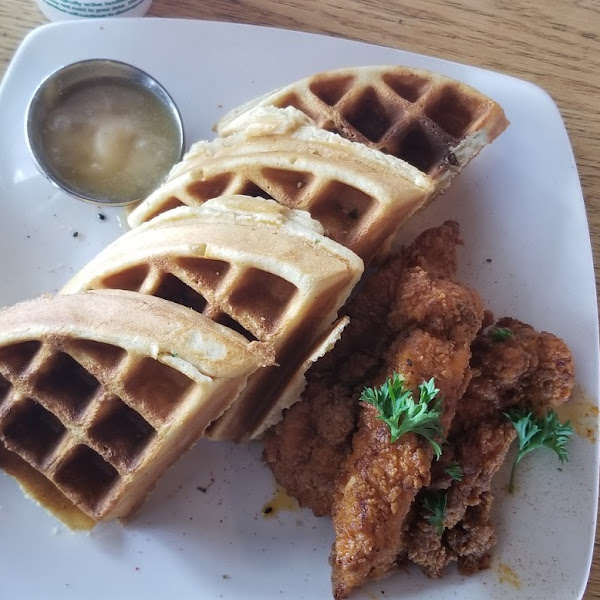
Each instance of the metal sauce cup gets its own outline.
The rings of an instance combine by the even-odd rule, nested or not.
[[[99,204],[121,206],[141,200],[162,182],[174,164],[180,161],[183,155],[185,144],[183,126],[181,116],[175,103],[163,86],[147,73],[136,67],[122,62],[105,59],[92,59],[71,64],[54,72],[43,81],[35,92],[28,108],[26,124],[26,135],[30,151],[39,170],[57,187],[68,194],[82,200]],[[170,153],[160,173],[153,171],[154,181],[149,181],[148,188],[140,191],[139,187],[130,193],[102,194],[87,188],[68,174],[57,169],[51,155],[56,149],[49,146],[44,133],[48,118],[72,94],[79,92],[89,86],[102,86],[103,84],[138,89],[145,94],[150,93],[165,111],[169,121],[167,130],[172,137],[164,140],[173,148],[172,161]],[[116,167],[109,177],[119,177],[121,173],[120,167]],[[118,139],[112,141],[116,148],[120,144]],[[152,156],[146,155],[145,160],[152,160]],[[143,148],[135,151],[143,153]],[[84,139],[84,143],[91,142]]]

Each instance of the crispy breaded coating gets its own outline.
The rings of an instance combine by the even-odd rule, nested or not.
[[[471,365],[474,375],[473,379],[457,413],[452,429],[459,431],[490,416],[494,416],[515,406],[527,407],[537,416],[541,416],[550,408],[557,406],[570,397],[574,379],[574,363],[571,353],[563,340],[547,332],[537,332],[529,325],[512,318],[501,318],[493,327],[477,337],[473,345],[473,358]],[[498,329],[507,329],[511,336],[499,341],[495,335]]]
[[[522,407],[539,415],[569,399],[574,382],[573,358],[566,344],[555,336],[544,332],[538,333],[530,326],[514,319],[504,318],[478,335],[472,346],[472,379],[458,406],[440,468],[434,469],[428,490],[447,490],[447,504],[443,535],[427,521],[427,516],[417,505],[410,518],[407,558],[420,566],[430,577],[440,577],[449,561],[457,561],[460,572],[468,574],[486,566],[490,551],[496,541],[489,518],[493,497],[490,491],[493,477],[500,468],[516,435],[515,429],[503,416],[503,412],[512,407]],[[442,468],[453,460],[463,468],[462,481],[453,481]],[[506,335],[497,337],[500,329]]]
[[[355,429],[358,412],[358,398],[364,386],[370,386],[385,364],[385,355],[397,336],[396,328],[390,327],[390,314],[396,300],[399,279],[407,268],[419,267],[439,277],[452,275],[457,267],[456,248],[461,243],[457,222],[447,221],[438,227],[422,232],[410,246],[391,256],[364,282],[343,310],[351,319],[340,340],[333,349],[315,364],[307,374],[308,384],[301,401],[285,412],[282,420],[264,435],[265,452],[264,457],[278,483],[303,506],[310,507],[317,516],[330,514],[336,478],[331,474],[340,471],[340,466],[351,450],[351,436]],[[331,419],[324,419],[324,409],[328,402],[332,404],[332,412],[341,414]]]
[[[482,493],[479,503],[466,509],[463,519],[447,533],[447,544],[457,557],[458,569],[462,575],[470,575],[482,569],[488,568],[490,563],[490,550],[496,543],[496,538],[491,520],[491,511],[493,496],[489,493]]]
[[[364,406],[361,414],[359,428],[353,439],[353,450],[345,465],[346,473],[334,499],[332,514],[336,537],[331,557],[333,594],[335,598],[346,598],[351,591],[360,586],[369,578],[381,578],[393,570],[402,537],[402,525],[416,492],[429,482],[429,472],[432,455],[431,447],[415,434],[409,433],[403,436],[401,444],[391,445],[388,426],[377,418],[377,410],[370,406]]]
[[[454,280],[460,241],[457,224],[451,221],[422,233],[412,245],[389,257],[363,284],[344,309],[352,320],[335,348],[311,369],[303,399],[286,412],[282,421],[265,435],[265,458],[280,485],[317,515],[332,514],[336,537],[330,557],[334,597],[343,599],[367,580],[386,576],[407,559],[417,564],[431,577],[440,577],[450,562],[457,562],[460,573],[469,574],[486,567],[496,538],[490,516],[493,499],[491,491],[492,479],[504,461],[517,432],[501,413],[513,407],[523,407],[539,416],[569,398],[574,382],[573,359],[565,343],[555,336],[508,317],[493,324],[493,315],[484,309],[477,293]],[[440,461],[432,461],[432,447],[425,439],[410,432],[391,445],[388,426],[379,419],[375,407],[357,401],[363,388],[381,384],[393,372],[402,373],[410,389],[433,376],[443,396],[442,429],[447,438]],[[433,492],[447,495],[442,534],[422,505],[423,497]],[[446,469],[457,464],[462,468],[462,480],[454,480]]]
[[[463,468],[462,481],[454,481],[445,473],[433,470],[431,484],[424,494],[434,490],[444,490],[447,495],[446,511],[443,522],[444,534],[428,521],[428,515],[421,505],[422,496],[417,499],[408,532],[406,557],[421,567],[429,577],[440,577],[449,561],[466,560],[472,565],[485,557],[496,540],[490,523],[480,521],[485,513],[476,510],[484,499],[492,501],[490,490],[492,478],[504,461],[510,445],[517,435],[510,422],[491,419],[487,422],[476,425],[459,440],[449,442],[443,453],[452,458]],[[478,514],[479,527],[475,528],[466,522],[470,513],[472,519]]]
[[[473,290],[445,277],[435,277],[419,268],[407,269],[399,283],[397,300],[390,314],[389,325],[396,333],[396,338],[386,353],[386,368],[388,373],[395,371],[403,374],[407,381],[417,385],[433,376],[444,398],[442,421],[443,431],[447,434],[455,413],[457,402],[463,394],[472,374],[468,366],[471,354],[470,345],[483,322],[484,308],[480,296]]]
[[[355,427],[358,409],[358,404],[345,387],[341,385],[334,385],[332,389],[322,388],[318,391],[314,385],[308,391],[310,395],[310,402],[298,402],[288,410],[286,419],[278,425],[272,428],[265,437],[265,449],[264,456],[276,479],[285,489],[297,499],[300,505],[310,507],[316,516],[324,516],[330,514],[335,481],[341,469],[342,463],[350,449],[351,437]]]
[[[336,536],[331,557],[334,598],[344,598],[368,579],[381,578],[395,569],[397,555],[403,552],[405,521],[417,493],[429,483],[431,461],[433,454],[431,446],[424,438],[411,434],[405,434],[392,444],[388,427],[377,418],[374,407],[363,406],[357,432],[354,437],[352,451],[344,463],[343,474],[339,477],[332,510],[332,517]],[[433,377],[443,399],[442,424],[444,435],[448,432],[457,404],[469,381],[470,346],[483,321],[484,315],[483,303],[476,292],[449,279],[445,273],[427,273],[422,267],[406,268],[399,279],[388,324],[397,336],[386,353],[386,364],[376,383],[380,384],[395,371],[403,376],[407,387],[415,390],[420,383]]]
[[[279,484],[318,515],[332,514],[336,537],[330,557],[334,597],[343,599],[367,580],[386,576],[407,559],[417,564],[431,577],[441,577],[448,563],[456,561],[460,572],[467,575],[487,566],[496,539],[490,516],[492,501],[491,480],[504,461],[517,432],[501,413],[512,407],[524,407],[539,416],[569,398],[574,380],[573,359],[563,340],[507,317],[492,325],[494,316],[484,309],[477,293],[454,280],[460,241],[457,224],[451,221],[421,234],[412,245],[387,259],[364,283],[345,308],[352,321],[337,346],[311,369],[303,399],[286,412],[283,420],[265,435],[265,457]],[[375,407],[357,401],[364,387],[378,385],[394,372],[402,373],[410,389],[433,376],[443,396],[442,429],[447,438],[440,461],[432,461],[432,447],[425,439],[410,432],[391,445],[389,427],[378,418]],[[435,492],[447,495],[442,534],[422,504],[424,495]],[[462,480],[454,480],[446,469],[457,464],[462,468]]]

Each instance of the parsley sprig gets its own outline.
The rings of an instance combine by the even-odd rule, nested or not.
[[[430,443],[437,459],[442,453],[441,447],[437,439],[442,433],[441,417],[442,411],[442,398],[438,395],[439,391],[435,386],[434,377],[418,386],[419,396],[418,401],[413,400],[413,390],[405,388],[405,381],[402,375],[395,372],[378,388],[365,388],[362,393],[360,399],[376,408],[379,413],[378,418],[388,425],[391,435],[391,443],[395,443],[404,433],[413,432],[426,438]]]
[[[539,448],[548,448],[556,453],[561,463],[568,460],[568,452],[566,445],[573,433],[569,420],[562,424],[553,410],[549,411],[546,415],[540,418],[535,418],[532,413],[521,409],[515,409],[503,414],[510,420],[517,432],[519,447],[518,453],[512,465],[509,483],[509,491],[513,492],[516,468],[523,457],[530,452]]]
[[[502,327],[495,327],[490,330],[490,334],[493,341],[498,342],[504,341],[513,337],[514,335],[510,329]]]
[[[463,477],[463,470],[461,466],[457,461],[453,461],[448,464],[444,467],[445,472],[455,481],[461,481]]]
[[[439,535],[442,535],[444,528],[444,520],[446,512],[447,502],[447,494],[443,490],[438,492],[428,492],[423,495],[421,503],[422,507],[428,514],[425,518],[432,525],[436,528]]]

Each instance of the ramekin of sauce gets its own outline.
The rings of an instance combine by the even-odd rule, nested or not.
[[[65,192],[82,200],[101,204],[124,205],[143,199],[161,184],[173,165],[181,159],[185,146],[182,119],[175,103],[163,86],[145,72],[129,64],[106,59],[92,59],[71,64],[56,71],[43,81],[34,94],[28,110],[26,126],[29,148],[40,171],[53,183]]]

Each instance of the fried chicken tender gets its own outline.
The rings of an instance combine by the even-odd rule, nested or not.
[[[346,386],[334,385],[331,389],[319,388],[314,383],[307,391],[310,401],[298,402],[289,409],[286,418],[266,434],[264,456],[278,483],[286,489],[287,493],[293,495],[301,506],[309,506],[316,516],[325,516],[330,514],[335,481],[350,447],[352,434],[355,428],[358,410],[358,405]]]
[[[336,346],[313,366],[307,374],[308,384],[300,401],[285,412],[282,420],[264,435],[264,457],[277,482],[303,506],[311,508],[316,516],[330,515],[337,474],[351,449],[352,435],[356,427],[358,412],[358,398],[363,388],[371,385],[385,365],[385,354],[395,339],[398,327],[390,327],[390,317],[397,294],[398,282],[406,268],[418,268],[438,278],[454,276],[457,262],[456,247],[461,243],[457,222],[447,221],[440,226],[423,232],[410,246],[388,258],[362,285],[343,310],[350,318],[350,322]]]
[[[557,406],[569,398],[574,384],[574,363],[571,353],[564,341],[549,332],[537,332],[529,325],[512,318],[501,318],[492,329],[477,337],[473,346],[473,359],[471,365],[475,375],[463,400],[453,425],[453,430],[460,431],[487,418],[517,406],[525,407],[539,417],[550,408]],[[510,337],[501,341],[495,340],[494,331],[505,329],[511,333]]]
[[[465,564],[475,571],[486,566],[489,551],[496,541],[492,526],[488,519],[490,510],[478,509],[484,500],[491,505],[492,499],[490,491],[492,478],[501,466],[516,433],[511,424],[505,421],[491,419],[469,430],[460,441],[451,441],[443,451],[447,457],[453,456],[464,472],[461,482],[452,481],[448,474],[433,471],[431,484],[416,500],[407,535],[406,557],[421,568],[430,577],[440,577],[449,561],[458,561],[461,572]],[[423,509],[421,499],[433,490],[446,490],[446,510],[443,522],[444,532],[442,535],[436,525],[429,522],[427,512]]]
[[[377,579],[385,576],[395,569],[397,556],[405,550],[404,524],[412,503],[420,489],[429,483],[433,453],[430,443],[413,433],[405,434],[392,445],[388,427],[377,418],[377,410],[370,406],[363,406],[351,453],[346,460],[338,480],[332,510],[332,517],[336,537],[331,555],[333,592],[335,598],[345,598],[368,579]],[[448,432],[457,404],[469,381],[470,346],[483,321],[484,311],[483,303],[476,292],[449,279],[446,273],[429,273],[419,266],[404,270],[399,280],[388,324],[397,336],[386,353],[386,364],[376,383],[380,384],[395,371],[403,375],[407,387],[415,390],[420,383],[433,377],[443,399],[442,424],[444,435]]]
[[[562,339],[506,317],[493,325],[492,313],[484,310],[478,294],[454,281],[457,262],[456,247],[461,244],[457,223],[449,221],[420,235],[411,246],[390,257],[365,280],[343,311],[352,318],[339,343],[309,371],[303,399],[285,412],[283,420],[265,435],[265,458],[279,484],[317,515],[332,515],[336,537],[330,557],[334,597],[343,599],[368,579],[384,577],[408,559],[417,564],[431,577],[440,577],[449,562],[456,561],[460,572],[468,574],[487,566],[496,539],[490,517],[492,502],[491,484],[517,434],[501,413],[512,407],[523,407],[539,416],[569,398],[574,380],[572,356]],[[394,372],[401,373],[411,390],[432,377],[443,395],[442,430],[446,439],[441,460],[432,462],[433,448],[424,438],[409,432],[391,445],[389,429],[372,406],[357,401],[365,386],[379,385]],[[421,503],[424,495],[434,492],[447,494],[442,535]],[[464,472],[461,481],[453,480],[446,468],[457,462]],[[510,330],[510,336],[495,336],[498,330]]]
[[[427,514],[415,507],[408,535],[408,559],[417,564],[431,577],[440,577],[449,561],[457,561],[460,573],[468,574],[487,566],[491,549],[496,541],[489,515],[493,497],[490,491],[493,477],[500,468],[516,435],[514,427],[501,415],[506,409],[518,406],[539,415],[569,399],[574,382],[573,358],[566,344],[554,335],[544,332],[538,333],[530,326],[514,319],[505,318],[499,320],[494,327],[480,333],[472,345],[472,379],[457,409],[441,464],[432,470],[432,481],[425,493],[434,490],[447,490],[447,506],[443,524],[445,529],[443,535],[427,521]],[[443,467],[454,460],[462,466],[463,480],[453,481]],[[508,330],[510,336],[500,341],[494,334],[500,330]]]
[[[497,540],[491,520],[491,510],[493,498],[492,494],[483,492],[478,504],[466,508],[463,519],[453,528],[447,532],[447,544],[457,557],[459,572],[463,575],[470,575],[482,569],[488,568],[490,563],[490,550]]]
[[[386,355],[386,369],[388,373],[395,371],[403,374],[409,386],[415,387],[420,383],[433,377],[444,398],[442,418],[443,433],[447,435],[456,410],[457,403],[463,394],[471,376],[469,365],[471,354],[470,345],[482,324],[484,316],[483,302],[477,292],[445,277],[435,277],[419,268],[407,269],[400,281],[398,299],[390,314],[389,325],[397,334]]]
[[[354,589],[359,587],[369,578],[380,578],[388,574],[393,567],[402,537],[402,523],[418,490],[428,483],[432,451],[418,436],[412,433],[405,434],[398,445],[391,445],[388,426],[377,419],[377,410],[370,406],[365,406],[361,412],[359,428],[353,439],[353,451],[346,464],[346,475],[334,499],[332,516],[336,536],[331,557],[333,594],[335,598],[345,598]]]

